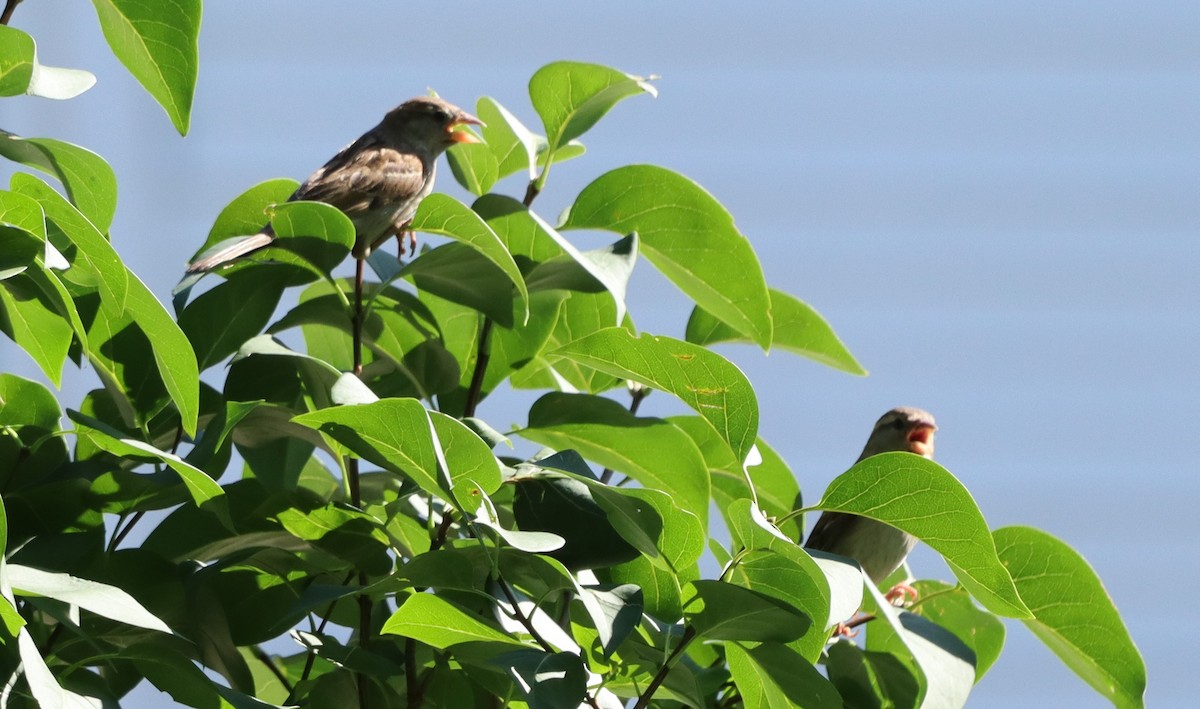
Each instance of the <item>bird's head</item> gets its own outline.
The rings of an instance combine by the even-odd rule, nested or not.
[[[934,452],[934,437],[937,427],[932,415],[921,409],[910,407],[897,407],[884,414],[877,422],[859,460],[884,452],[911,452],[931,459]]]
[[[479,143],[481,139],[465,127],[469,125],[484,126],[478,118],[439,98],[433,97],[416,97],[399,105],[385,116],[383,124],[386,128],[410,140],[430,147],[440,151],[457,143]]]

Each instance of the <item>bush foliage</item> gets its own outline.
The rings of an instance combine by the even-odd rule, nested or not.
[[[907,453],[882,454],[853,466],[806,508],[788,465],[759,437],[756,393],[738,367],[707,346],[732,340],[792,352],[854,375],[865,373],[820,315],[799,299],[768,287],[754,251],[719,201],[687,177],[654,165],[629,165],[598,176],[567,206],[537,201],[558,162],[583,158],[586,132],[622,101],[655,92],[651,80],[585,63],[555,62],[531,76],[528,97],[542,126],[529,128],[491,97],[477,101],[485,143],[457,145],[447,155],[455,179],[477,198],[469,206],[437,192],[424,201],[413,223],[426,245],[415,259],[373,254],[361,325],[355,325],[355,283],[333,273],[348,258],[354,227],[337,209],[320,203],[284,203],[297,183],[278,179],[248,188],[216,217],[206,244],[256,232],[269,219],[279,237],[274,246],[201,281],[182,281],[172,314],[126,266],[108,240],[118,181],[105,160],[78,145],[0,132],[0,154],[35,171],[18,171],[0,199],[0,328],[57,387],[66,363],[93,368],[98,386],[69,409],[42,383],[0,373],[0,548],[0,662],[3,706],[111,707],[144,679],[187,706],[570,707],[961,706],[1002,650],[1006,617],[1019,619],[1098,692],[1118,706],[1142,706],[1146,670],[1097,575],[1074,550],[1044,532],[1020,526],[991,530],[966,489],[941,465]],[[111,49],[185,134],[195,85],[200,2],[93,1]],[[917,580],[920,598],[906,609],[890,606],[852,561],[802,550],[803,511],[838,510],[873,517],[915,534],[945,557],[955,581]],[[71,98],[95,81],[87,72],[42,65],[29,34],[0,25],[0,94]],[[644,259],[696,303],[683,340],[637,332],[625,292],[630,273]],[[501,433],[476,411],[501,386],[540,392],[520,429]],[[677,398],[693,413],[666,419],[637,414],[651,391]],[[873,615],[863,643],[840,639],[830,630],[860,609]],[[612,232],[610,246],[583,252],[569,238],[575,229]],[[710,509],[720,515],[731,537],[716,538]],[[541,216],[567,208],[556,226]]]

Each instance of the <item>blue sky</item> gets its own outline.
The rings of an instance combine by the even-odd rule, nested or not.
[[[1200,6],[1187,2],[823,3],[712,7],[683,2],[523,3],[209,2],[201,35],[201,71],[191,135],[181,140],[155,105],[107,54],[89,2],[23,3],[12,24],[34,34],[44,63],[89,69],[100,79],[93,91],[65,104],[29,98],[4,102],[1,127],[22,135],[63,138],[100,152],[116,169],[122,193],[112,241],[163,301],[222,206],[244,188],[273,176],[303,177],[402,100],[430,88],[463,105],[489,94],[535,126],[524,90],[530,73],[553,59],[594,60],[632,73],[661,75],[659,98],[628,100],[584,138],[590,154],[556,170],[538,208],[551,220],[593,176],[631,161],[661,164],[695,179],[726,205],[759,254],[771,285],[791,292],[821,311],[872,375],[859,380],[784,354],[724,348],[759,388],[763,435],[788,460],[810,500],[854,460],[874,419],[893,405],[921,405],[939,419],[938,458],[970,488],[991,525],[1026,524],[1046,529],[1079,549],[1101,574],[1148,662],[1150,706],[1185,705],[1191,699],[1189,629],[1200,626],[1193,604],[1164,604],[1200,583],[1189,502],[1200,498],[1194,446],[1200,311]],[[972,707],[1105,705],[1020,625],[1013,623],[1005,654],[973,695]],[[643,262],[630,293],[632,314],[642,330],[680,337],[690,306]],[[500,428],[523,422],[523,412],[496,400],[480,411]],[[11,346],[2,346],[1,368],[36,374]],[[95,384],[90,371],[69,375],[67,400]],[[916,554],[917,573],[946,574],[933,554]],[[651,397],[642,411],[668,405]],[[448,170],[438,185],[453,192]]]

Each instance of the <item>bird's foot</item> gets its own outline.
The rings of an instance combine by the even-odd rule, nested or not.
[[[834,627],[834,635],[839,637],[852,638],[856,637],[859,632],[857,628],[850,626],[848,623],[840,622]]]
[[[916,589],[908,584],[900,583],[892,587],[884,596],[887,601],[895,606],[902,607],[908,604],[905,600],[907,596],[911,601],[915,601],[919,595]]]

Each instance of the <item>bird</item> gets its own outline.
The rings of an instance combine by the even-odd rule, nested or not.
[[[356,259],[364,260],[382,241],[405,232],[420,203],[433,190],[437,158],[449,147],[457,143],[480,143],[480,139],[472,132],[461,128],[466,125],[484,125],[478,118],[439,98],[422,96],[410,99],[388,112],[381,121],[311,174],[290,197],[288,201],[307,200],[324,202],[340,209],[355,224],[356,240],[352,252]],[[206,272],[267,246],[275,239],[269,223],[258,233],[203,254],[187,266],[187,273]]]
[[[839,511],[824,511],[817,521],[805,544],[805,548],[827,552],[855,559],[873,583],[878,584],[900,567],[917,542],[915,536],[879,521]],[[887,412],[877,421],[857,462],[885,452],[908,452],[932,459],[934,451],[934,436],[937,426],[931,414],[919,408],[897,407]],[[905,593],[915,594],[913,588],[900,584],[887,593],[888,600],[894,602]]]

